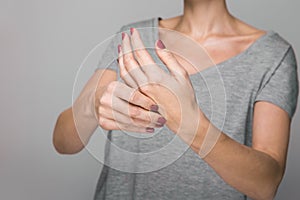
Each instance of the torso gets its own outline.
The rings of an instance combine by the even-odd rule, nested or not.
[[[187,199],[199,199],[246,200],[245,196],[224,182],[211,167],[189,148],[184,154],[177,157],[182,151],[182,147],[173,142],[180,142],[174,134],[165,127],[157,129],[155,134],[134,134],[130,135],[121,131],[114,131],[107,134],[110,141],[106,143],[105,159],[104,164],[109,165],[104,167],[100,177],[95,196],[95,200],[132,199],[162,199],[172,199],[176,200]],[[258,41],[259,35],[246,45],[246,36],[226,38],[221,36],[218,41],[228,41],[228,46],[232,45],[232,55],[239,53],[237,57],[231,58],[227,55],[226,61],[201,73],[190,76],[197,100],[202,110],[217,127],[239,143],[251,146],[252,130],[253,108],[258,93],[270,79],[272,73],[280,63],[290,47],[280,36],[273,32],[269,32]],[[113,47],[108,49],[109,55],[100,65],[105,66],[110,63],[110,68],[118,72],[118,62],[110,62],[115,55],[117,46],[121,41],[121,37],[116,37]],[[154,42],[158,39],[156,29],[142,29],[143,33],[143,40],[149,47],[153,47]],[[157,27],[157,18],[123,26],[122,31],[128,31],[130,27],[142,28],[147,27]],[[153,48],[149,48],[149,52],[154,59],[156,63],[161,63]],[[102,131],[94,135],[93,141],[101,141]],[[233,48],[235,43],[245,42],[245,47],[241,43],[238,48]],[[226,98],[219,98],[225,90]],[[276,98],[280,100],[280,96],[276,87],[277,94]],[[128,157],[128,152],[136,152]],[[222,50],[215,45],[217,52]],[[170,161],[175,161],[168,165],[164,165]],[[95,153],[100,152],[97,147]],[[215,115],[211,115],[213,109]],[[246,52],[242,50],[248,48]],[[162,68],[167,69],[162,64]],[[198,54],[200,52],[192,52]],[[141,173],[146,171],[149,173]]]

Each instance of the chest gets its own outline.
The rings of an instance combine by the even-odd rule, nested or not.
[[[261,35],[262,34],[254,34],[256,35],[233,37],[215,37],[208,39],[204,41],[197,41],[187,37],[181,36],[175,40],[165,35],[163,38],[168,50],[172,52],[178,61],[186,71],[190,74],[194,74],[221,63],[227,61],[244,53],[250,48]]]

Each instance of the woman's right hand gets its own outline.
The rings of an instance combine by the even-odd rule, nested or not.
[[[165,118],[157,112],[158,107],[155,103],[151,98],[144,95],[137,89],[132,88],[121,82],[113,81],[96,94],[96,98],[95,109],[96,109],[98,122],[101,127],[106,130],[120,130],[133,132],[150,133],[154,133],[154,128],[158,128],[163,126],[166,122]]]

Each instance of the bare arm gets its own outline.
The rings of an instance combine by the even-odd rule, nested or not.
[[[156,43],[156,52],[159,57],[166,65],[170,72],[169,74],[162,72],[159,67],[155,65],[149,53],[144,49],[137,30],[133,29],[133,33],[130,38],[125,33],[122,45],[124,52],[131,52],[131,41],[133,48],[138,44],[139,46],[135,59],[131,53],[124,54],[120,53],[120,71],[124,73],[128,73],[138,84],[141,90],[156,101],[161,107],[160,111],[166,116],[168,128],[175,133],[188,144],[191,144],[191,148],[201,157],[229,184],[241,192],[254,199],[265,200],[273,199],[284,174],[290,129],[290,119],[288,113],[279,107],[271,103],[264,101],[258,101],[254,106],[253,128],[252,133],[253,137],[252,148],[237,142],[218,130],[210,122],[205,116],[198,106],[194,96],[194,92],[190,82],[188,74],[170,51],[166,50],[164,44],[159,39]],[[209,148],[208,154],[204,155],[201,147],[205,146],[203,141],[206,134],[221,135],[212,141],[213,149]],[[150,84],[146,85],[139,77],[144,77]],[[135,66],[136,73],[131,73],[131,66]],[[140,70],[143,65],[151,67]],[[172,88],[172,92],[168,92],[165,88]]]
[[[253,144],[252,148],[239,143],[230,138],[226,134],[222,133],[213,149],[204,159],[226,182],[251,198],[261,200],[274,199],[278,187],[284,174],[290,129],[290,120],[288,115],[285,111],[271,103],[265,102],[256,102],[254,111],[253,134]],[[195,152],[199,152],[199,145],[193,146],[192,144],[192,148]],[[200,135],[205,131],[199,129]],[[204,124],[208,124],[206,120],[202,120]]]
[[[71,154],[76,153],[82,150],[87,143],[89,139],[98,125],[98,121],[95,117],[94,106],[94,93],[96,86],[97,88],[96,96],[100,97],[103,93],[105,89],[111,82],[116,80],[116,73],[111,70],[97,70],[93,75],[85,86],[78,98],[75,102],[74,105],[61,113],[58,118],[54,129],[53,138],[53,143],[56,149],[60,153],[67,154]],[[74,112],[74,107],[77,113],[76,115],[84,126],[83,128],[78,122],[76,127],[73,110]],[[80,133],[80,138],[78,133],[78,132]]]
[[[53,143],[57,151],[64,154],[73,154],[81,151],[88,142],[93,133],[98,126],[106,130],[122,130],[134,132],[153,132],[155,128],[164,126],[165,120],[161,115],[156,112],[150,112],[150,110],[154,111],[158,108],[153,100],[135,89],[131,88],[124,84],[116,81],[116,72],[111,70],[97,70],[88,82],[74,103],[72,107],[61,113],[58,117],[53,136]]]

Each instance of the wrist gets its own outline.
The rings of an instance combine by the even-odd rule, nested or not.
[[[96,117],[95,118],[94,103],[94,91],[90,90],[90,91],[85,90],[85,91],[81,93],[72,106],[73,115],[75,127],[79,138],[83,145],[84,146],[87,144],[91,136],[97,127],[98,125],[98,121]]]
[[[74,118],[77,122],[78,123],[82,124],[87,122],[88,121],[92,124],[98,124],[97,114],[97,110],[95,110],[95,105],[96,101],[95,94],[96,93],[95,90],[86,90],[80,94],[78,98],[74,102],[72,107],[74,115]]]
[[[199,153],[201,149],[203,142],[205,139],[206,134],[208,129],[208,126],[200,125],[198,129],[197,130],[196,134],[190,146],[192,150],[196,152],[197,153]]]
[[[190,146],[192,150],[196,151],[194,152],[199,152],[200,150],[206,135],[210,124],[209,120],[207,118],[201,110],[199,108],[199,124],[196,130],[195,136]]]
[[[198,106],[193,110],[196,110],[196,112],[194,111],[192,115],[189,115],[189,117],[182,117],[182,118],[181,125],[176,131],[174,131],[181,139],[195,151],[199,152],[200,149],[203,142],[210,123],[209,121],[202,112]]]

